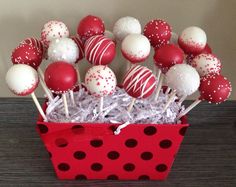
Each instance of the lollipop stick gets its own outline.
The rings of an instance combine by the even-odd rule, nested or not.
[[[49,100],[51,102],[53,99],[53,97],[51,93],[47,88],[44,82],[41,78],[40,76],[39,80],[40,78],[40,83]]]
[[[67,103],[66,94],[64,94],[66,93],[62,94],[62,97],[64,105],[65,113],[67,118],[69,118],[68,104]]]
[[[176,93],[177,92],[173,91],[170,96],[168,100],[163,109],[163,112],[165,112],[169,106],[174,100],[176,95]]]
[[[37,96],[36,98],[34,91],[33,93],[32,91],[31,96],[37,108],[41,115],[45,122],[46,120],[47,122],[47,119],[38,101]]]
[[[101,113],[103,111],[104,97],[101,97],[100,99],[99,112]]]
[[[156,66],[155,65],[156,73],[156,78],[157,84],[159,82],[161,74],[161,70],[159,68],[158,70]]]
[[[160,78],[157,89],[156,90],[156,94],[154,100],[155,98],[155,101],[158,99],[160,91],[161,90],[164,77],[163,73],[162,75],[161,73]]]
[[[134,104],[136,100],[136,98],[133,98],[129,106],[127,111],[130,113],[132,110]]]
[[[81,78],[79,70],[79,63],[77,63],[76,65],[77,77],[79,86],[81,83]]]
[[[37,70],[41,79],[44,81],[44,74],[41,68],[39,67],[38,66],[38,70]]]
[[[182,112],[177,116],[177,120],[178,120],[185,115],[196,106],[202,101],[200,99],[196,99],[195,101]]]
[[[75,106],[74,94],[73,90],[70,90],[69,92],[71,99],[73,107],[74,106]]]
[[[180,98],[179,103],[180,106],[183,102],[187,97],[188,96],[184,95]]]

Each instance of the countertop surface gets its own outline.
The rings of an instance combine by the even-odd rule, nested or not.
[[[35,129],[37,114],[36,108],[31,99],[23,98],[0,98],[0,186],[80,186],[99,186],[104,187],[113,186],[111,187],[121,186],[126,187],[133,186],[137,187],[142,186],[153,186],[157,187],[161,186],[165,187],[188,186],[192,187],[199,186],[212,186],[216,187],[229,186],[236,186],[236,101],[228,101],[220,105],[211,105],[206,103],[202,103],[189,113],[189,122],[191,126],[188,130],[168,178],[166,181],[125,181],[105,180],[61,181],[56,178],[53,168],[50,162],[48,154],[45,150],[43,145]],[[191,103],[188,100],[187,104]]]

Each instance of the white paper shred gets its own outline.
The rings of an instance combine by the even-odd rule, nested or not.
[[[127,122],[131,123],[144,124],[176,124],[176,116],[185,108],[176,102],[171,103],[170,105],[164,113],[162,111],[168,99],[168,95],[161,92],[159,97],[157,101],[154,101],[154,97],[150,97],[146,99],[137,99],[132,110],[132,112],[128,113],[127,109],[132,99],[123,89],[117,87],[115,92],[113,95],[104,97],[104,106],[103,111],[99,114],[99,98],[90,95],[82,87],[78,92],[74,92],[75,106],[73,106],[69,94],[66,95],[69,108],[69,118],[66,118],[65,113],[63,102],[61,98],[57,97],[51,102],[49,103],[46,111],[46,115],[47,119],[51,122],[77,122],[84,123],[82,122],[95,123],[117,123],[126,124]]]

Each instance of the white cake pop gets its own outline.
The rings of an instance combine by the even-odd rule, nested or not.
[[[79,50],[77,45],[72,39],[68,38],[61,38],[59,39],[55,39],[49,44],[48,53],[48,58],[53,61],[64,61],[69,63],[74,64],[78,58],[79,54]]]
[[[187,96],[192,94],[196,91],[197,91],[200,84],[200,78],[198,73],[195,68],[187,64],[176,64],[170,68],[166,74],[166,82],[168,86],[172,89],[176,91],[176,93],[180,96]]]
[[[205,48],[207,41],[207,37],[205,32],[201,28],[194,26],[190,27],[189,27],[183,30],[179,37],[178,42],[180,46],[184,51],[185,53],[190,54],[197,54],[201,53],[201,51]]]
[[[59,38],[64,38],[69,36],[69,31],[67,27],[64,23],[59,21],[53,21],[55,20],[51,21],[50,21],[45,24],[41,32],[41,39],[44,45],[44,46],[48,47],[49,43],[54,39]]]
[[[219,74],[221,70],[221,63],[220,61],[215,55],[211,54],[206,54],[202,53],[204,54],[200,54],[195,57],[194,58],[191,63],[191,64],[198,72],[201,77],[206,75],[210,73],[214,73]]]
[[[117,41],[122,41],[127,35],[132,34],[141,34],[141,25],[139,21],[135,18],[134,17],[126,16],[127,17],[123,17],[116,21],[113,28],[113,34],[114,34]]]
[[[89,69],[85,76],[85,84],[87,88],[91,94],[97,97],[101,97],[112,94],[115,90],[116,86],[117,83],[115,74],[114,73],[109,67],[101,65],[96,65],[98,66],[93,66],[93,67]]]
[[[141,34],[131,34],[127,36],[126,36],[124,40],[122,42],[121,47],[122,53],[126,59],[130,61],[132,63],[136,63],[144,61],[148,56],[149,56],[151,47],[150,48],[150,43],[148,39],[148,38]]]
[[[23,96],[31,94],[35,90],[38,85],[39,81],[38,74],[36,70],[30,66],[23,64],[15,64],[17,65],[13,65],[8,71],[6,75],[6,82],[10,90],[15,94],[21,96]]]

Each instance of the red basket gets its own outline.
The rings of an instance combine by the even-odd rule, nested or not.
[[[51,157],[52,162],[56,173],[59,179],[108,179],[131,180],[147,179],[154,180],[163,180],[167,177],[173,163],[182,141],[188,125],[184,119],[182,119],[183,124],[131,124],[124,128],[119,135],[114,135],[114,131],[120,124],[74,123],[57,123],[43,122],[41,116],[37,122],[37,129],[44,144]]]

